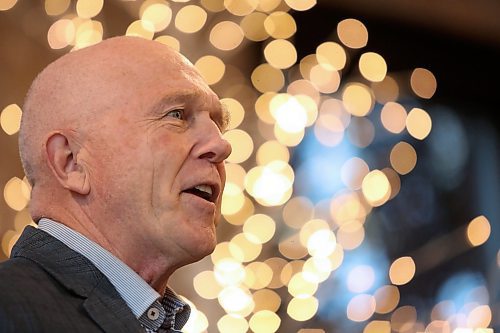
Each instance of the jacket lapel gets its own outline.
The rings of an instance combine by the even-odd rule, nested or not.
[[[144,330],[127,305],[107,278],[85,257],[69,248],[57,239],[43,231],[33,227],[26,227],[12,251],[11,257],[24,257],[37,263],[67,289],[71,292],[83,298],[83,306],[91,318],[106,332],[139,332]]]

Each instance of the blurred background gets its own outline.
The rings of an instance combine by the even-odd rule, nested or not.
[[[61,55],[116,35],[135,35],[165,43],[179,50],[194,63],[233,116],[226,137],[234,146],[227,165],[228,174],[217,247],[211,256],[177,271],[170,281],[172,287],[193,304],[194,311],[183,332],[416,333],[476,333],[500,331],[500,183],[499,132],[500,28],[500,3],[496,0],[445,0],[432,2],[421,0],[149,0],[145,1],[93,0],[0,0],[0,187],[4,190],[0,205],[0,260],[5,260],[25,225],[33,223],[28,214],[30,188],[25,178],[18,155],[17,134],[24,95],[38,72]]]

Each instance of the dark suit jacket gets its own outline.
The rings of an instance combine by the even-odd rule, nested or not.
[[[14,332],[18,333],[45,332],[55,333],[62,332],[111,332],[115,333],[130,332],[145,332],[134,315],[109,281],[90,261],[45,232],[28,225],[12,250],[11,259],[0,264],[0,332]]]

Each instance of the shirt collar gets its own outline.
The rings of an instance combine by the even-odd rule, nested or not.
[[[157,292],[145,281],[140,276],[124,263],[108,251],[96,243],[74,230],[62,224],[46,218],[42,218],[38,224],[38,228],[48,233],[60,241],[73,250],[81,254],[94,264],[108,279],[129,307],[134,315],[138,318],[162,295]]]

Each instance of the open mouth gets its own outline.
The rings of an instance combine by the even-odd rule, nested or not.
[[[210,202],[214,202],[215,201],[214,194],[213,196],[214,191],[211,186],[207,185],[198,185],[196,186],[188,189],[182,192],[184,192],[189,193],[197,196],[205,200]]]

